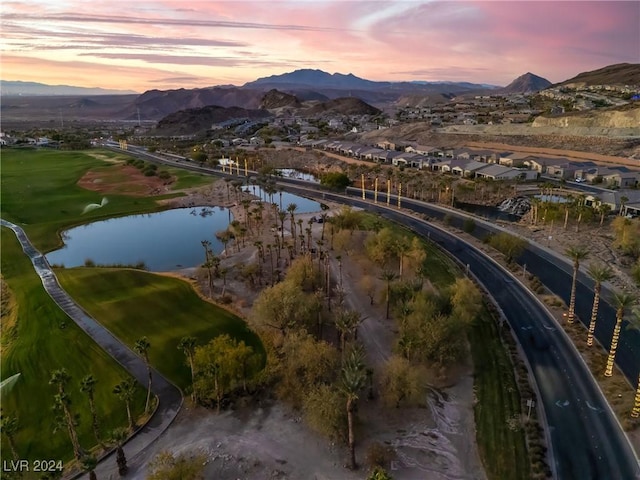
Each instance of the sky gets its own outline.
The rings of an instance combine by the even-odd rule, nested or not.
[[[504,86],[528,71],[557,83],[581,73],[619,62],[640,63],[640,0],[627,1],[408,1],[313,0],[277,1],[109,0],[2,0],[0,7],[0,79],[139,91],[154,89],[194,88],[228,84],[240,85],[258,78],[308,68],[354,75],[376,81],[464,81]]]

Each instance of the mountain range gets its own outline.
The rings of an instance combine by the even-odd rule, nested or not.
[[[125,95],[138,93],[131,90],[120,90],[97,88],[92,88],[63,85],[51,85],[34,82],[10,81],[0,80],[0,95],[5,96],[72,96],[89,95],[93,96],[102,95]]]
[[[150,90],[142,94],[118,93],[104,89],[89,89],[67,86],[50,86],[28,82],[2,82],[2,100],[1,104],[3,124],[9,121],[23,122],[37,120],[44,121],[74,119],[102,121],[107,120],[130,121],[158,121],[178,111],[213,106],[228,108],[235,107],[250,110],[265,109],[271,114],[323,114],[331,112],[338,114],[376,114],[377,109],[391,111],[398,107],[426,107],[451,101],[460,96],[500,94],[523,94],[536,92],[551,85],[550,81],[528,72],[505,87],[465,82],[380,82],[364,79],[351,74],[329,73],[315,69],[302,69],[283,74],[260,78],[241,86],[228,85],[194,89]],[[640,78],[640,64],[618,64],[581,74],[560,84],[627,84]],[[51,88],[49,96],[35,96],[44,93],[44,88]],[[221,112],[217,112],[216,117],[224,116]],[[341,99],[337,104],[331,100]]]

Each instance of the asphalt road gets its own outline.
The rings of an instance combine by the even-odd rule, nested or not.
[[[30,242],[22,228],[8,221],[0,220],[0,224],[13,230],[21,244],[24,252],[29,257],[47,292],[60,308],[86,333],[130,373],[146,389],[148,379],[147,367],[142,359],[98,322],[84,312],[62,288],[45,258]],[[158,406],[151,419],[128,440],[123,448],[128,459],[132,459],[165,431],[173,421],[181,407],[183,398],[180,390],[153,368],[152,391],[158,399]],[[98,478],[117,478],[117,468],[114,450],[100,459],[96,472]],[[88,478],[88,475],[78,474],[70,478]]]

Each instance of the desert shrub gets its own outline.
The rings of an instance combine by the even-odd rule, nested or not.
[[[470,218],[466,218],[463,223],[463,231],[470,234],[475,230],[476,226],[475,220]]]
[[[507,262],[510,262],[518,257],[524,250],[527,244],[526,240],[504,232],[502,232],[489,236],[487,240],[488,244],[503,254]]]
[[[343,189],[352,184],[349,178],[344,172],[330,172],[321,176],[320,183],[323,185],[336,190]]]

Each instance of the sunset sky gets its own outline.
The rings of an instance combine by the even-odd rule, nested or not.
[[[228,84],[241,85],[256,78],[306,68],[317,68],[330,72],[349,73],[372,80],[446,80],[505,85],[518,76],[529,71],[557,83],[579,73],[620,62],[640,63],[640,2],[592,1],[583,2],[569,1],[409,1],[309,0],[283,1],[127,1],[3,0],[1,7],[1,79],[142,91],[152,89],[189,88]]]

